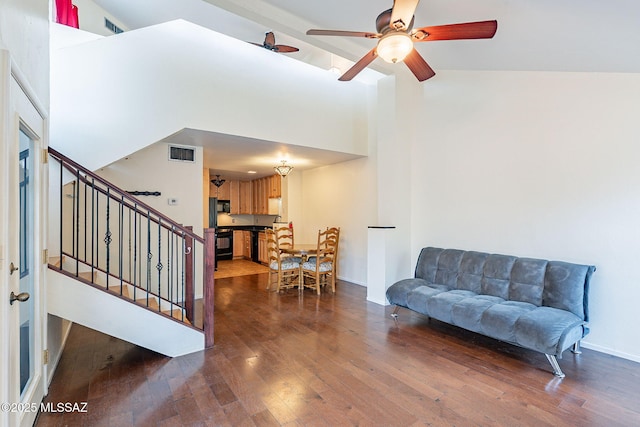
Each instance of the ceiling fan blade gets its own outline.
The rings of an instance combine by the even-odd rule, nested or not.
[[[390,27],[394,29],[401,30],[407,29],[412,21],[415,11],[420,0],[394,0],[394,5],[393,5],[390,23]]]
[[[256,46],[263,48],[264,48],[264,45],[259,43],[250,42],[246,42]]]
[[[435,26],[421,28],[413,32],[413,37],[415,41],[457,40],[458,39],[473,39],[492,38],[495,34],[497,30],[497,20],[491,20],[485,21]]]
[[[341,81],[349,81],[351,80],[378,56],[375,48],[374,48],[369,52],[357,62],[345,73],[337,80]]]
[[[274,45],[273,47],[275,51],[282,53],[288,53],[295,52],[299,51],[299,49],[295,47],[284,45]]]
[[[275,44],[275,37],[273,32],[267,32],[265,35],[265,39],[264,44],[270,46],[276,45]]]
[[[419,81],[423,81],[435,76],[435,72],[427,63],[415,48],[414,48],[404,60],[404,62],[411,71]]]
[[[353,31],[333,30],[310,29],[305,33],[308,35],[333,36],[359,37],[370,38],[380,38],[381,34],[376,33],[364,32]]]

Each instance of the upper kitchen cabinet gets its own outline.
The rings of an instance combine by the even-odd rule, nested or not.
[[[220,187],[216,187],[214,184],[210,183],[210,197],[215,197],[219,200],[230,200],[231,189],[230,188],[230,181],[226,180]]]
[[[267,177],[256,179],[251,181],[252,187],[253,214],[278,214],[269,211],[269,199],[280,198],[281,196],[281,175],[273,175]]]
[[[251,190],[252,190],[250,181],[239,181],[239,214],[252,214],[252,200]]]
[[[219,194],[218,199],[223,200],[230,200],[230,214],[249,215],[249,214],[260,215],[277,215],[278,211],[270,207],[269,199],[276,199],[281,197],[281,177],[277,175],[246,181],[231,180],[224,183],[217,193],[215,185],[211,188],[211,197],[215,197]]]
[[[240,214],[240,181],[233,180],[229,182],[230,190],[230,214]]]
[[[269,198],[280,198],[282,193],[281,192],[281,186],[282,178],[278,173],[268,177],[268,188]]]

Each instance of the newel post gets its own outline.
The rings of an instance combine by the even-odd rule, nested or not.
[[[205,349],[214,346],[214,283],[215,261],[215,242],[216,236],[215,229],[211,228],[204,229],[205,244],[204,245],[204,263],[205,267],[203,280],[204,282],[203,309],[203,326],[205,337]]]
[[[185,257],[184,278],[185,276],[185,305],[186,317],[190,322],[194,323],[194,303],[195,299],[193,269],[193,246],[194,242],[192,236],[186,235],[184,239],[186,248]],[[194,231],[192,226],[186,226],[185,228],[190,231]]]

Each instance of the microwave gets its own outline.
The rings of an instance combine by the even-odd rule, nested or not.
[[[218,200],[217,203],[217,212],[222,213],[230,213],[230,201],[226,200]]]

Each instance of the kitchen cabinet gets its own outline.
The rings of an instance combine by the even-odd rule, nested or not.
[[[250,181],[239,181],[239,214],[252,214],[252,199],[251,201],[252,193],[251,194],[252,187]]]
[[[251,259],[252,255],[252,240],[251,231],[243,230],[233,230],[233,259]]]
[[[281,191],[281,186],[282,178],[279,174],[275,174],[269,177],[269,183],[268,190],[269,198],[280,198],[282,194]]]
[[[240,181],[236,180],[233,180],[229,182],[230,188],[230,214],[240,214]]]
[[[252,185],[253,214],[263,214],[263,215],[268,213],[268,200],[266,187],[267,182],[266,178],[260,178],[251,181]]]
[[[251,232],[249,231],[242,231],[244,244],[243,251],[244,258],[249,259],[251,259],[252,255],[252,250],[251,246],[252,246]]]
[[[230,200],[230,181],[226,180],[220,187],[216,187],[216,186],[210,183],[210,197],[215,197],[219,200]]]
[[[269,199],[281,198],[281,178],[278,174],[249,181],[232,180],[224,183],[217,192],[216,187],[212,185],[211,194],[221,200],[230,200],[230,214],[236,214],[245,215],[254,214],[259,215],[278,214],[269,212]]]
[[[258,255],[259,253],[258,259],[260,263],[264,264],[268,264],[268,254],[266,240],[266,234],[265,232],[262,232],[258,233]]]
[[[244,238],[243,231],[239,230],[233,230],[233,259],[239,259],[244,258]]]

